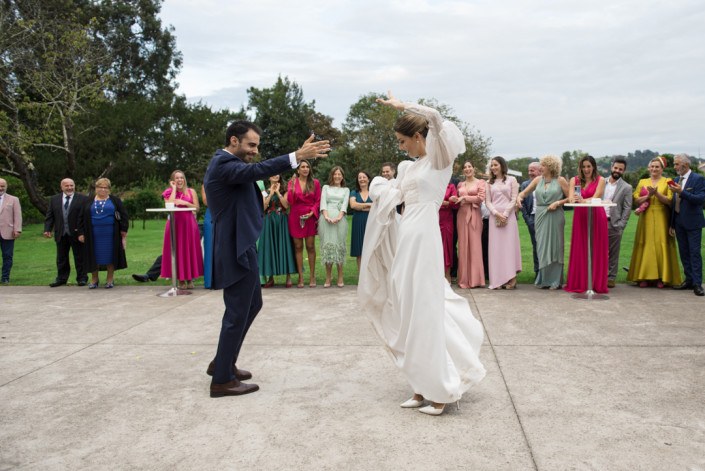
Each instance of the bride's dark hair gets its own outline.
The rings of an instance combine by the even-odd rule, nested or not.
[[[418,131],[425,139],[428,132],[428,123],[426,119],[417,115],[406,113],[398,118],[394,126],[394,131],[408,137],[413,137]]]

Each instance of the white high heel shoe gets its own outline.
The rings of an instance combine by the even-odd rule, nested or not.
[[[417,400],[412,397],[406,401],[401,404],[400,403],[400,407],[405,408],[418,408],[423,406],[425,401],[421,400]]]
[[[429,415],[436,416],[440,416],[444,411],[447,404],[442,404],[442,408],[437,408],[432,404],[430,404],[426,406],[419,409],[419,412]],[[456,405],[459,411],[459,409],[460,409],[458,400],[457,402],[456,400]]]

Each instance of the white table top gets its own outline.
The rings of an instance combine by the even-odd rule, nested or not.
[[[176,207],[172,208],[149,208],[145,210],[148,212],[184,212],[189,211],[193,212],[198,210],[195,208],[183,208]]]
[[[615,203],[610,202],[610,203],[601,202],[600,204],[584,203],[565,203],[564,206],[573,207],[591,207],[595,208],[600,207],[613,207],[618,205]]]

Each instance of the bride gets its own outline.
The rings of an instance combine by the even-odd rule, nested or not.
[[[370,197],[374,202],[369,215],[361,262],[358,299],[396,364],[406,377],[414,393],[412,398],[400,405],[405,408],[417,408],[428,415],[441,415],[446,404],[458,401],[464,392],[484,378],[485,370],[478,357],[483,338],[483,326],[474,318],[466,300],[454,293],[444,276],[443,251],[438,220],[438,213],[456,156],[465,151],[464,136],[454,124],[443,120],[436,109],[399,101],[390,92],[388,99],[377,99],[379,103],[406,112],[397,120],[394,129],[400,149],[418,160],[401,162],[397,179],[389,181],[377,176],[370,186]],[[396,206],[403,202],[405,206],[401,218],[396,213]]]

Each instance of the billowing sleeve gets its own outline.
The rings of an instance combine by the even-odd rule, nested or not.
[[[321,188],[319,180],[314,179],[314,203],[312,207],[312,210],[316,219],[320,218],[320,208],[321,192]]]
[[[435,169],[440,170],[450,166],[459,154],[464,153],[466,149],[464,135],[456,125],[449,121],[444,121],[438,111],[432,108],[417,104],[405,103],[405,110],[411,113],[424,117],[429,122],[429,131],[426,140],[426,150],[427,156],[431,159],[432,165]]]
[[[327,209],[327,194],[329,186],[328,185],[324,185],[321,191],[320,201],[319,208],[321,212]]]

